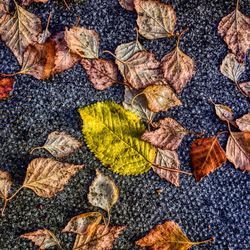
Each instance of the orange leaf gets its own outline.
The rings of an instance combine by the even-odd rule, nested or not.
[[[13,89],[14,83],[14,79],[10,78],[2,78],[4,79],[0,79],[0,100],[3,99],[4,99],[8,98],[10,94]]]

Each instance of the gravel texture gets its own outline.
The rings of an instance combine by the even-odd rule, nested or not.
[[[48,228],[56,233],[65,249],[71,249],[75,235],[60,232],[72,216],[97,209],[88,205],[87,196],[88,188],[95,175],[95,169],[98,168],[114,179],[120,189],[120,198],[112,213],[111,225],[126,225],[127,229],[114,244],[114,249],[120,250],[124,249],[129,250],[138,249],[133,242],[145,235],[154,226],[167,220],[173,220],[180,224],[191,240],[195,241],[215,237],[215,241],[210,244],[195,247],[192,249],[227,250],[250,250],[249,226],[250,222],[249,201],[249,174],[236,170],[230,163],[224,164],[221,168],[198,183],[190,176],[181,176],[181,188],[176,188],[160,178],[151,171],[146,174],[134,177],[124,177],[116,175],[106,169],[87,149],[85,145],[77,153],[65,160],[69,162],[85,164],[86,168],[73,178],[63,191],[51,199],[38,198],[31,190],[23,190],[8,206],[5,217],[0,218],[0,250],[15,249],[36,249],[32,243],[18,237],[23,233],[43,228]],[[28,163],[34,158],[40,156],[51,157],[44,151],[38,151],[33,155],[28,154],[32,147],[42,145],[50,132],[55,130],[66,131],[82,140],[80,119],[76,109],[98,101],[111,100],[121,103],[123,99],[124,87],[118,84],[104,91],[98,91],[93,88],[80,65],[76,65],[74,68],[58,75],[47,81],[39,81],[28,75],[16,76],[15,89],[10,99],[0,102],[0,149],[1,169],[10,171],[15,182],[14,189],[22,183]],[[177,13],[179,30],[183,27],[189,27],[189,31],[184,37],[181,43],[182,49],[196,61],[197,71],[196,75],[183,91],[181,97],[183,105],[168,112],[159,114],[157,118],[169,116],[177,120],[190,131],[206,131],[209,136],[226,129],[225,125],[216,117],[208,99],[231,106],[237,118],[249,111],[249,101],[240,94],[232,83],[219,72],[219,66],[227,51],[225,44],[217,33],[217,25],[221,18],[233,10],[235,4],[230,0],[173,0],[168,2],[172,3]],[[74,24],[78,15],[81,19],[81,25],[97,30],[101,37],[101,50],[107,49],[113,52],[119,44],[133,40],[135,36],[136,14],[122,9],[116,0],[85,0],[85,4],[71,4],[71,10],[67,11],[59,1],[51,0],[46,4],[33,4],[28,9],[41,16],[45,27],[46,20],[50,11],[54,14],[50,27],[52,32],[57,32]],[[4,44],[0,42],[0,72],[13,72],[19,69],[14,57]],[[159,59],[173,47],[174,41],[163,39],[150,41],[140,38],[146,48],[156,53]],[[194,137],[187,135],[179,149],[182,168],[191,172],[189,164],[189,146]],[[241,0],[241,9],[246,14],[250,14],[249,0]],[[162,192],[159,196],[155,190],[161,188]],[[249,72],[244,78],[250,78]],[[221,138],[224,145],[226,138]]]

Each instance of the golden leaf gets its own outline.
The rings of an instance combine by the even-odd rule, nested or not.
[[[241,131],[245,132],[249,131],[247,132],[250,132],[250,113],[248,113],[246,114],[240,118],[237,119],[236,122],[237,125]]]

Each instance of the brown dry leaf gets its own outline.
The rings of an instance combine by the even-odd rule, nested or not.
[[[240,89],[244,92],[246,96],[250,97],[250,81],[248,82],[244,82],[239,84]]]
[[[161,38],[170,37],[174,35],[174,31],[176,20],[176,15],[174,10],[171,5],[166,4],[162,3],[158,0],[135,0],[134,2],[135,6],[138,16],[137,20],[137,24],[139,28],[139,33],[143,36],[148,39],[156,39]]]
[[[154,228],[144,237],[137,241],[136,240],[136,245],[143,247],[147,247],[152,250],[186,250],[193,246],[194,245],[202,244],[207,242],[211,240],[211,239],[199,242],[191,242],[183,232],[179,226],[178,224],[177,224],[173,221],[166,221],[165,223],[158,225]]]
[[[90,203],[94,206],[100,207],[109,213],[114,204],[118,201],[119,195],[119,190],[112,179],[109,177],[104,175],[101,171],[97,170],[96,171],[96,176],[91,185],[89,188],[88,199]]]
[[[153,112],[167,111],[169,109],[173,107],[182,105],[182,103],[177,97],[170,87],[166,85],[153,85],[146,87],[143,91],[147,99],[149,109]]]
[[[74,53],[78,54],[80,57],[90,59],[96,59],[98,58],[99,50],[99,36],[97,32],[96,31],[87,29],[83,27],[76,27],[76,26],[69,29],[66,28],[65,33],[65,40],[71,52]]]
[[[148,142],[152,144],[156,147],[158,148],[172,150],[176,150],[180,144],[184,136],[188,133],[178,122],[171,118],[165,118],[163,119],[162,119],[157,122],[152,123],[152,126],[156,129],[153,131],[145,131],[141,138],[143,140]]]
[[[243,171],[250,171],[250,132],[230,132],[230,136],[229,136],[226,148],[226,155],[228,160],[234,164],[235,168],[239,168]]]
[[[228,47],[236,57],[239,62],[243,62],[245,59],[247,51],[250,47],[250,18],[242,14],[239,10],[239,0],[237,0],[237,5],[235,10],[228,15],[222,18],[222,19],[219,24],[218,28],[218,32],[224,40]]]
[[[46,229],[42,229],[34,232],[27,233],[20,236],[22,238],[23,238],[31,240],[34,244],[38,246],[40,250],[44,250],[49,248],[53,246],[57,246],[61,249],[62,249],[59,242],[54,234],[50,231]]]
[[[240,118],[237,119],[236,122],[237,125],[241,131],[245,132],[249,131],[247,132],[250,132],[250,113],[248,113],[246,114]]]
[[[68,156],[78,149],[82,146],[82,143],[80,142],[70,135],[64,132],[56,131],[54,131],[49,134],[47,139],[45,143],[42,147],[37,147],[32,150],[31,153],[35,150],[38,149],[44,149],[46,150],[55,157],[60,158]]]
[[[232,121],[234,120],[234,116],[233,112],[231,108],[225,105],[219,104],[214,103],[216,114],[222,121]]]
[[[114,61],[103,59],[81,59],[81,64],[86,71],[88,75],[89,79],[93,84],[95,88],[99,90],[103,90],[111,86],[115,83],[117,82],[117,78],[118,72],[116,66],[113,62]]]
[[[32,3],[46,3],[50,0],[22,0],[22,4],[23,6],[27,6],[31,4]]]
[[[64,186],[68,183],[69,179],[76,174],[79,170],[83,168],[83,165],[76,165],[65,163],[60,162],[49,158],[37,158],[32,160],[28,166],[25,179],[23,186],[24,188],[28,188],[34,191],[38,196],[42,197],[49,198],[53,196],[58,192],[63,190]]]
[[[231,53],[230,53],[228,54],[227,54],[225,58],[224,58],[220,67],[220,70],[222,74],[231,80],[236,83],[239,81],[241,75],[245,70],[245,63],[239,63],[237,60],[235,55]]]
[[[133,11],[135,9],[134,0],[118,0],[121,6],[125,9],[129,11]]]
[[[6,15],[6,18],[0,24],[0,34],[1,38],[12,51],[16,57],[21,66],[23,62],[23,55],[29,45],[34,45],[37,41],[38,36],[42,31],[41,20],[35,15],[27,11],[15,2],[16,10],[13,16],[11,15]]]
[[[14,79],[12,78],[2,78],[4,79],[0,79],[0,100],[8,98],[13,89],[14,85]]]
[[[1,171],[0,169],[0,198],[5,199],[9,198],[8,197],[8,193],[9,194],[12,183],[11,177],[9,173],[5,171]]]
[[[11,0],[0,0],[0,24],[1,26],[1,21],[2,17],[4,17],[7,13],[8,15],[9,9],[9,1]]]
[[[217,137],[213,136],[215,137],[205,138],[201,138],[194,140],[191,146],[191,153],[190,151],[191,158],[191,162],[193,169],[193,173],[195,177],[196,181],[200,181],[201,179],[217,169],[224,163],[227,161],[226,156],[224,151],[220,145],[219,141],[218,141]]]
[[[104,225],[99,225],[97,229],[97,231],[94,237],[88,244],[85,240],[85,236],[83,235],[77,235],[74,245],[73,250],[112,250],[113,248],[113,243],[115,240],[119,235],[126,227],[122,226],[111,226],[106,228],[106,226]]]
[[[178,154],[174,151],[168,150],[164,150],[158,149],[157,154],[155,160],[155,164],[162,167],[166,167],[174,169],[179,169],[180,167],[180,163],[178,158]],[[159,175],[162,178],[166,180],[174,185],[178,187],[180,186],[179,177],[179,173],[162,169],[163,168],[157,168],[153,166],[153,171]]]

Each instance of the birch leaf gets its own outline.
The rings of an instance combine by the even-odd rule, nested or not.
[[[237,119],[236,122],[237,125],[241,131],[245,132],[249,131],[247,132],[250,132],[250,113],[248,113],[246,114],[240,118]]]
[[[118,0],[121,6],[125,9],[129,11],[133,11],[135,9],[134,0]]]
[[[147,131],[143,134],[141,138],[146,141],[151,143],[153,145],[158,148],[172,150],[176,150],[180,144],[183,138],[187,133],[187,132],[178,122],[171,118],[167,118],[160,120],[157,122],[152,123],[152,126],[156,129],[153,131]]]
[[[114,204],[118,201],[119,195],[119,190],[112,179],[110,177],[106,176],[101,172],[98,170],[96,170],[96,177],[89,188],[88,199],[90,203],[94,206],[100,207],[109,213]]]
[[[211,137],[209,138],[203,138],[197,139],[192,143],[191,148],[191,159],[193,170],[193,171],[196,181],[200,181],[201,179],[217,169],[224,163],[226,162],[226,156],[224,151],[220,145],[218,140],[217,137]]]
[[[232,121],[234,120],[234,116],[233,112],[231,108],[225,105],[220,104],[216,104],[214,103],[216,114],[222,121]]]
[[[250,81],[248,82],[240,83],[239,86],[241,89],[246,95],[246,96],[250,97]]]
[[[49,158],[37,158],[32,160],[28,166],[24,183],[22,187],[28,188],[34,191],[39,197],[49,198],[53,196],[58,192],[63,190],[64,186],[68,183],[69,179],[76,174],[79,170],[83,168],[83,165],[76,165],[65,163],[60,162]]]
[[[231,132],[229,137],[228,140],[226,148],[226,155],[228,160],[234,164],[235,168],[239,168],[243,171],[250,171],[250,132]]]
[[[0,198],[5,199],[9,198],[8,197],[8,193],[9,194],[12,183],[11,177],[9,173],[5,171],[1,171],[0,169]]]
[[[73,27],[69,29],[66,28],[65,33],[65,40],[71,52],[74,53],[78,54],[79,56],[83,58],[94,59],[98,58],[99,48],[99,36],[97,32],[96,31],[87,29],[83,27]]]
[[[138,16],[137,20],[137,24],[139,28],[139,33],[143,36],[148,39],[156,39],[161,38],[170,37],[174,35],[174,30],[176,22],[176,15],[174,10],[171,5],[166,4],[162,3],[158,0],[134,0],[135,8],[137,12]]]
[[[4,79],[0,79],[0,100],[8,98],[13,89],[14,85],[14,79],[12,78],[2,78]]]
[[[146,130],[143,124],[137,116],[131,112],[126,110],[121,106],[115,103],[107,101],[108,102],[99,102],[78,110],[83,121],[83,127],[82,131],[86,142],[89,148],[103,164],[107,166],[116,173],[123,175],[135,175],[143,173],[150,169],[155,157],[155,148],[149,144],[139,139],[140,135]]]
[[[15,2],[16,10],[13,16],[8,14],[1,24],[0,29],[0,34],[1,38],[12,51],[16,57],[20,65],[22,65],[23,59],[23,55],[28,46],[33,44],[37,42],[38,35],[42,32],[42,28],[40,19],[35,15],[27,11]]]

